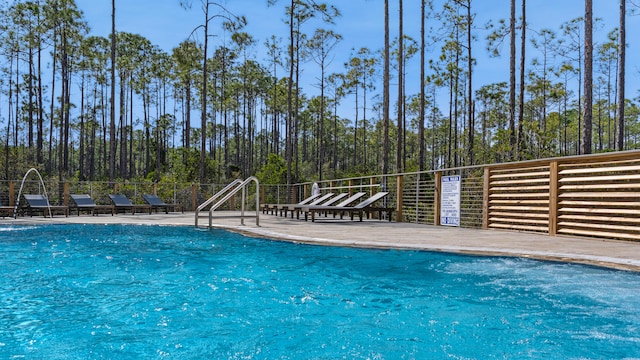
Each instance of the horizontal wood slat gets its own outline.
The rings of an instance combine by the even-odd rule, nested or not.
[[[542,225],[546,226],[548,224],[548,220],[543,220],[528,218],[505,218],[495,217],[490,219],[491,222],[502,223],[512,223],[531,224],[535,224]]]
[[[549,181],[548,179],[544,178],[526,178],[528,179],[507,180],[492,181],[491,184],[494,185],[513,185],[521,184],[542,183],[548,183]]]
[[[508,230],[520,230],[525,231],[542,232],[546,232],[547,230],[547,226],[529,226],[513,224],[509,224],[491,223],[490,227],[494,228],[498,228]]]
[[[495,211],[491,213],[493,216],[506,217],[511,217],[516,218],[520,217],[535,218],[541,218],[546,220],[544,221],[548,221],[548,214],[546,213],[530,213],[532,212],[523,213],[505,212]]]
[[[598,216],[582,215],[568,214],[564,214],[559,216],[559,220],[576,220],[584,222],[613,222],[632,223],[636,223],[640,224],[640,217],[633,217],[611,216]]]
[[[491,199],[498,198],[543,198],[548,199],[548,194],[546,193],[525,193],[514,192],[510,193],[494,193],[489,196]]]
[[[548,194],[549,189],[549,185],[541,185],[537,186],[531,186],[507,187],[503,187],[495,186],[497,187],[492,187],[491,191],[492,193],[499,192],[504,192],[508,191],[512,192],[523,191],[532,191],[537,190],[541,191],[541,193],[545,192]]]
[[[490,178],[491,180],[498,179],[508,178],[521,177],[548,177],[549,175],[549,171],[547,170],[548,171],[534,172],[513,172],[498,174],[492,174]]]
[[[577,229],[567,228],[558,229],[558,233],[570,235],[575,235],[595,237],[605,238],[624,239],[629,240],[640,241],[640,235],[635,234],[631,234],[623,232],[614,232],[594,231]]]
[[[559,222],[559,226],[578,228],[603,229],[620,231],[621,230],[627,232],[640,234],[639,229],[635,226],[617,225],[613,224],[601,223],[595,223],[573,222]]]
[[[640,165],[632,165],[628,166],[604,167],[599,167],[595,168],[593,167],[583,168],[579,168],[560,170],[558,174],[562,175],[578,174],[591,173],[614,172],[618,173],[623,172],[635,172],[640,171]]]
[[[565,198],[618,198],[633,199],[640,198],[640,193],[634,192],[620,192],[598,191],[593,191],[591,192],[562,192],[558,197]]]
[[[617,202],[595,201],[581,201],[569,200],[567,201],[560,201],[559,204],[561,207],[576,206],[584,206],[603,207],[607,208],[622,207],[627,207],[640,208],[640,202],[623,202],[621,201]]]
[[[561,183],[566,182],[593,182],[597,181],[602,182],[617,181],[640,180],[640,174],[634,175],[629,174],[625,176],[617,175],[600,176],[584,177],[564,177],[558,181]]]
[[[562,185],[558,188],[562,191],[569,190],[597,190],[602,188],[602,184],[579,184],[575,185]],[[607,183],[607,189],[636,189],[640,188],[640,183]]]
[[[501,210],[522,211],[529,211],[544,212],[548,212],[549,208],[550,207],[544,207],[524,206],[490,206],[490,210]]]
[[[495,199],[490,201],[490,205],[499,204],[533,204],[537,205],[539,204],[548,205],[549,202],[548,199],[531,200],[523,199]]]

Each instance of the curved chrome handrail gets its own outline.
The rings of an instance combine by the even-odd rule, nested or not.
[[[256,225],[259,226],[259,181],[255,176],[251,176],[243,181],[238,186],[233,189],[217,202],[209,208],[209,228],[212,228],[212,223],[213,211],[223,204],[239,191],[242,190],[241,218],[241,224],[244,225],[244,214],[245,200],[246,198],[245,193],[245,189],[248,184],[252,181],[256,181]]]
[[[30,168],[27,172],[23,177],[14,209],[14,213],[13,216],[15,220],[17,217],[17,213],[19,206],[20,199],[24,184],[26,179],[29,174],[33,171],[37,174],[41,184],[43,188],[45,198],[47,199],[49,214],[50,218],[54,217],[53,216],[51,210],[51,206],[48,199],[48,195],[46,189],[42,176],[36,168]]]
[[[235,186],[243,182],[239,179],[236,179],[215,194],[203,203],[196,208],[195,215],[195,224],[196,228],[198,226],[198,222],[199,212],[218,198]]]
[[[212,203],[217,200],[209,209],[209,228],[212,227],[213,212],[222,205],[239,191],[242,190],[241,219],[241,225],[245,225],[244,220],[245,216],[246,188],[249,183],[255,182],[256,186],[256,226],[259,226],[259,181],[254,175],[242,181],[238,178],[219,191],[197,208],[195,214],[195,225],[197,228],[198,224],[199,212]]]

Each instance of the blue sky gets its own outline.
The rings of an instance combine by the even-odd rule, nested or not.
[[[181,8],[178,0],[116,0],[116,30],[140,34],[167,52],[189,37],[194,29],[203,23],[203,15],[200,9],[201,0],[193,0],[193,7],[190,11]],[[336,5],[342,14],[332,29],[342,35],[343,39],[334,52],[335,57],[328,72],[344,72],[343,64],[350,54],[352,48],[368,47],[373,51],[383,48],[383,0],[334,0],[329,2]],[[509,19],[509,0],[474,0],[471,8],[477,15],[475,22],[477,37],[473,55],[477,60],[474,78],[474,88],[491,83],[508,80],[508,43],[503,44],[503,54],[500,58],[489,58],[485,49],[487,31],[479,29],[491,20]],[[284,47],[288,36],[287,26],[284,22],[284,7],[289,0],[280,0],[275,7],[267,7],[267,0],[221,0],[235,15],[244,15],[248,21],[246,31],[256,37],[255,57],[259,62],[265,59],[264,41],[273,35],[282,38]],[[530,30],[547,28],[559,33],[560,24],[584,15],[584,0],[537,0],[528,2],[527,18]],[[77,5],[83,12],[93,35],[108,36],[111,24],[111,0],[76,0]],[[636,85],[639,73],[638,60],[638,42],[634,39],[638,29],[638,19],[634,16],[628,16],[627,98],[638,96]],[[594,35],[596,42],[601,41],[618,23],[618,0],[594,1],[594,17],[602,18],[602,26]],[[405,34],[419,40],[420,18],[420,2],[416,0],[404,0],[405,15],[404,24]],[[419,60],[417,54],[408,65],[407,74],[408,94],[418,93]],[[316,83],[317,65],[311,61],[304,65],[303,82]],[[390,0],[391,23],[391,38],[397,36],[397,1]],[[304,86],[306,94],[313,94],[318,90],[311,86]],[[220,36],[212,39],[213,47],[225,40]],[[219,22],[212,21],[213,34],[219,29]],[[311,34],[315,27],[310,24],[303,31]],[[440,49],[431,49],[435,54],[426,57],[437,57]],[[528,59],[538,55],[529,50]],[[529,31],[528,38],[533,37],[533,32]],[[202,31],[195,34],[202,38]],[[286,74],[281,70],[280,76]]]

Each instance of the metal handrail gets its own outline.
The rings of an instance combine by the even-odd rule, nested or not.
[[[209,210],[209,228],[212,227],[213,212],[222,205],[239,191],[242,190],[241,219],[241,225],[244,225],[245,212],[246,192],[245,190],[247,185],[252,181],[256,183],[256,226],[259,226],[259,181],[254,175],[242,181],[238,179],[235,180],[198,207],[196,211],[195,224],[196,228],[198,225],[198,212],[210,204],[217,199],[220,198],[215,204],[213,204]]]
[[[218,198],[235,186],[242,183],[241,179],[236,179],[230,183],[211,197],[196,208],[195,215],[195,225],[197,228],[198,224],[199,212]]]

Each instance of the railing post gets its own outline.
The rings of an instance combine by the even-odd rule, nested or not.
[[[548,231],[550,236],[554,236],[557,235],[558,217],[558,202],[559,198],[558,185],[558,161],[551,161],[550,165],[549,174],[549,220]]]
[[[371,196],[375,193],[373,187],[374,189],[375,182],[376,182],[374,178],[373,177],[369,179],[370,184],[369,189],[369,195],[367,196]]]
[[[490,189],[490,176],[491,170],[489,166],[484,167],[483,182],[483,188],[482,223],[482,229],[489,229],[489,211]]]
[[[68,206],[69,204],[69,184],[68,182],[64,182],[63,185],[63,204],[64,206]]]
[[[14,207],[15,205],[15,184],[13,181],[9,181],[9,206]]]
[[[354,181],[353,179],[349,179],[349,196],[352,196],[353,195],[353,191]]]
[[[434,213],[434,225],[439,226],[440,224],[440,211],[441,203],[440,199],[441,195],[441,186],[442,172],[440,171],[436,171],[434,179],[434,207],[433,205]]]
[[[197,189],[195,184],[192,184],[191,187],[191,202],[192,206],[191,209],[194,210],[197,208]]]
[[[397,183],[396,196],[397,200],[396,209],[396,221],[398,222],[402,222],[403,218],[403,212],[402,214],[403,204],[403,175],[398,175],[397,178]]]

